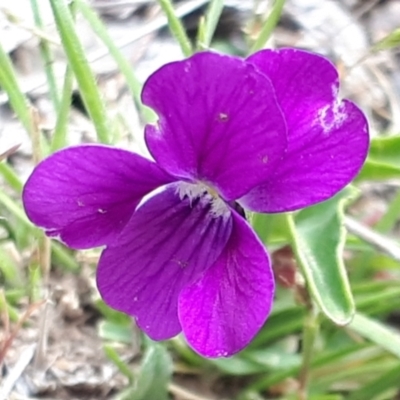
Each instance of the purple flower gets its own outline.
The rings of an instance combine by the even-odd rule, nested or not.
[[[97,284],[103,299],[112,307],[135,317],[142,330],[155,340],[168,339],[183,331],[190,345],[202,355],[213,357],[233,355],[247,345],[264,323],[270,311],[274,293],[274,281],[268,254],[244,216],[243,207],[251,211],[272,213],[294,210],[328,199],[352,180],[364,162],[369,142],[367,122],[363,114],[352,102],[338,99],[338,75],[333,65],[321,56],[294,49],[261,51],[245,59],[208,52],[198,53],[185,60],[164,65],[147,80],[142,93],[143,102],[159,114],[158,124],[145,126],[145,138],[154,162],[128,151],[100,145],[82,145],[57,152],[38,165],[25,186],[23,198],[27,215],[51,237],[57,237],[71,247],[81,249],[106,245],[100,259],[97,274]]]

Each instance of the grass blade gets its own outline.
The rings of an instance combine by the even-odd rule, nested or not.
[[[272,8],[270,13],[267,18],[259,35],[252,47],[250,51],[250,54],[255,52],[263,48],[267,42],[277,24],[278,24],[285,2],[285,0],[275,0]]]
[[[348,326],[348,328],[354,331],[363,337],[373,342],[382,348],[386,350],[392,354],[400,358],[400,333],[397,332],[384,325],[378,321],[372,319],[362,314],[356,313],[352,321]]]
[[[55,20],[68,61],[71,68],[74,73],[83,101],[96,129],[98,140],[103,143],[110,143],[111,131],[107,117],[106,108],[99,90],[93,73],[90,68],[85,52],[76,32],[73,18],[65,0],[51,0],[50,2]]]
[[[185,57],[189,57],[193,52],[192,46],[183,26],[181,20],[177,16],[170,0],[158,0],[158,1],[166,16],[167,16],[169,28],[172,34],[176,39],[180,46]]]
[[[135,102],[146,121],[155,121],[155,113],[149,108],[143,105],[141,98],[142,85],[136,76],[131,65],[123,55],[119,48],[118,48],[101,21],[97,15],[84,0],[75,0],[75,2],[79,11],[88,22],[93,30],[103,42],[116,62],[121,72],[124,76],[132,96],[135,100]]]
[[[7,95],[12,107],[18,118],[30,136],[32,136],[33,124],[31,111],[32,107],[30,103],[20,88],[10,59],[0,43],[0,86],[3,88]]]
[[[210,45],[215,31],[223,9],[224,5],[224,0],[211,0],[206,13],[205,18],[204,32],[202,42],[198,44],[200,48],[208,48]]]
[[[391,389],[398,390],[400,379],[400,365],[395,367],[381,375],[376,379],[370,382],[361,388],[355,391],[348,396],[346,400],[357,400],[372,399],[387,392]]]

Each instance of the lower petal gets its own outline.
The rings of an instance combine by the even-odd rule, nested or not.
[[[190,345],[198,352],[207,357],[217,357],[233,355],[244,348],[252,339],[264,323],[271,309],[274,293],[274,280],[269,258],[264,247],[246,221],[239,214],[233,213],[233,224],[231,236],[222,254],[209,270],[197,281],[184,289],[179,298],[179,315],[184,333]]]
[[[104,251],[100,260],[97,275],[97,284],[102,297],[111,307],[136,317],[138,325],[154,340],[163,340],[174,336],[182,330],[177,313],[178,296],[182,288],[192,283],[214,263],[221,253],[231,233],[232,223],[230,213],[217,218],[211,209],[211,205],[207,199],[199,198],[191,200],[187,197],[181,200],[177,192],[176,185],[170,185],[164,191],[153,196],[137,210],[115,243]]]
[[[45,229],[49,236],[58,237],[70,247],[84,249],[109,244],[127,223],[143,196],[160,186],[170,182],[172,178],[151,161],[129,151],[101,145],[82,145],[65,149],[55,153],[40,163],[35,169],[24,187],[23,200],[26,213],[32,222]]]

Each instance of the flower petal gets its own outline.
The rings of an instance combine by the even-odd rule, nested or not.
[[[175,185],[171,185],[162,192],[153,196],[137,210],[118,239],[104,251],[101,257],[97,274],[97,284],[102,297],[111,307],[136,317],[139,326],[154,340],[161,340],[169,338],[179,333],[181,329],[177,314],[178,296],[183,287],[188,285],[213,264],[222,251],[230,235],[232,224],[230,213],[217,218],[211,212],[211,205],[204,197],[191,200],[186,197],[182,200],[178,197]]]
[[[241,204],[253,211],[262,212],[280,212],[293,210],[325,200],[333,195],[351,181],[359,171],[367,155],[369,141],[367,121],[362,112],[350,101],[338,99],[338,75],[333,65],[326,59],[315,54],[293,49],[284,49],[276,51],[268,50],[260,51],[248,59],[270,78],[275,88],[279,102],[284,112],[288,127],[288,150],[273,172],[263,184],[255,188],[241,200]]]
[[[160,115],[157,126],[150,125],[146,126],[146,141],[152,155],[163,168],[171,174],[185,179],[205,182],[210,184],[218,190],[226,200],[236,199],[264,180],[266,175],[271,171],[286,146],[286,126],[281,111],[276,102],[273,88],[268,78],[259,72],[250,64],[239,58],[208,52],[196,54],[188,59],[166,65],[151,76],[146,83],[142,95],[144,103],[154,109]]]
[[[70,247],[84,249],[109,244],[127,223],[143,196],[160,186],[170,182],[172,178],[159,168],[155,163],[128,151],[100,145],[83,145],[65,149],[55,153],[37,166],[24,187],[23,200],[26,213],[32,222],[45,229],[49,236],[58,237]]]
[[[265,321],[271,309],[274,293],[274,280],[269,258],[264,247],[245,220],[234,212],[232,233],[227,245],[215,264],[197,281],[183,290],[179,299],[179,315],[184,333],[189,343],[196,351],[205,356],[210,357],[230,356],[244,348],[259,330]]]

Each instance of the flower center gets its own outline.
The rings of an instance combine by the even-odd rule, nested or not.
[[[183,182],[179,182],[177,186],[177,193],[182,201],[186,196],[189,200],[191,204],[193,200],[198,198],[203,199],[211,205],[211,212],[213,216],[217,217],[229,215],[230,211],[229,207],[225,202],[219,195],[216,189],[202,182],[194,183]]]

